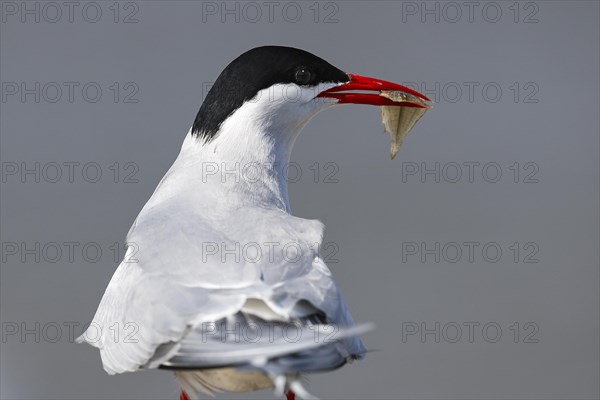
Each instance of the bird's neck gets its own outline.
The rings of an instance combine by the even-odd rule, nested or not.
[[[246,125],[224,126],[215,138],[207,143],[200,141],[194,136],[188,135],[182,149],[182,156],[192,162],[191,166],[200,177],[202,187],[222,194],[223,207],[258,206],[268,208],[278,208],[290,214],[286,174],[288,170],[291,151],[295,138],[301,127],[291,127],[283,133],[278,127],[258,125],[250,123]]]

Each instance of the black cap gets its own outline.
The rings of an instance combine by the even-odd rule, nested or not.
[[[207,95],[197,115],[192,128],[192,133],[208,141],[215,137],[221,124],[246,101],[255,97],[259,91],[279,83],[293,83],[303,86],[313,86],[326,82],[347,82],[351,79],[342,71],[320,58],[304,50],[289,47],[275,46],[265,46],[252,49],[242,54],[228,65],[221,73]]]

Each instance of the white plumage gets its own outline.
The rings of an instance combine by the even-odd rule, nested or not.
[[[111,374],[161,366],[174,367],[223,367],[220,372],[177,372],[178,377],[193,398],[201,391],[229,390],[235,387],[282,385],[280,378],[285,376],[301,393],[296,372],[334,368],[345,361],[362,356],[365,350],[357,335],[365,327],[353,327],[352,319],[327,266],[317,253],[324,232],[322,222],[294,217],[290,213],[285,177],[281,170],[288,163],[293,142],[304,125],[318,112],[333,105],[335,101],[314,98],[317,93],[335,85],[327,83],[308,89],[294,84],[278,84],[259,92],[255,98],[246,102],[223,123],[217,136],[207,144],[188,133],[178,157],[138,216],[128,234],[126,241],[133,244],[112,278],[93,320],[94,332],[89,331],[78,339],[99,347],[105,370]],[[275,324],[275,340],[270,342],[264,337],[255,343],[216,340],[212,331],[208,341],[206,331],[210,323]],[[325,344],[311,335],[295,343],[282,338],[281,327],[296,326],[307,335],[324,328],[323,323],[340,327],[335,340]]]

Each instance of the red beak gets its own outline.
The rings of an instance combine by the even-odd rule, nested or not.
[[[352,79],[347,83],[332,88],[319,93],[317,97],[333,98],[338,99],[338,104],[365,104],[379,106],[401,106],[423,108],[427,108],[428,106],[413,102],[395,102],[378,94],[370,93],[339,93],[350,91],[367,91],[367,90],[379,92],[384,91],[398,91],[406,93],[425,101],[430,101],[430,99],[418,92],[402,85],[374,78],[351,74],[347,75]]]

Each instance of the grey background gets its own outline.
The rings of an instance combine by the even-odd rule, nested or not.
[[[136,1],[138,23],[121,22],[133,9],[121,2],[119,23],[113,23],[112,2],[98,3],[104,13],[98,23],[85,22],[80,12],[86,1],[76,8],[73,23],[66,16],[54,23],[6,15],[1,25],[1,81],[21,83],[97,82],[104,92],[97,104],[86,101],[78,90],[71,104],[65,96],[56,103],[11,95],[0,103],[2,163],[97,162],[102,166],[103,178],[95,184],[84,181],[78,168],[72,184],[64,177],[57,183],[9,175],[1,185],[2,243],[97,243],[104,250],[99,262],[87,262],[78,250],[72,263],[65,253],[56,261],[6,254],[1,269],[1,316],[4,330],[13,323],[34,330],[39,321],[39,344],[34,335],[7,335],[1,344],[1,397],[7,399],[176,398],[179,392],[170,372],[150,371],[111,377],[104,374],[97,349],[70,343],[66,326],[55,344],[50,323],[78,322],[77,335],[90,319],[116,266],[109,245],[123,240],[133,220],[176,155],[206,92],[203,87],[214,80],[227,63],[245,50],[263,44],[293,45],[316,53],[346,71],[402,82],[425,82],[430,89],[439,81],[438,102],[409,136],[395,161],[388,160],[389,137],[383,134],[377,109],[365,106],[340,107],[319,115],[303,132],[292,157],[302,169],[302,178],[289,186],[294,215],[322,220],[327,226],[325,241],[338,244],[337,254],[326,256],[356,320],[376,322],[378,328],[364,337],[371,352],[365,360],[329,374],[311,376],[309,389],[323,398],[551,398],[590,399],[599,397],[599,163],[599,2],[540,1],[520,4],[518,22],[514,22],[513,2],[494,2],[485,17],[494,18],[495,6],[503,11],[498,23],[487,22],[479,5],[470,23],[465,6],[457,23],[452,8],[436,17],[403,14],[403,3],[355,1],[316,4],[321,12],[315,23],[313,2],[297,3],[303,14],[295,24],[293,10],[283,19],[281,1],[271,22],[261,1],[263,16],[253,23],[249,8],[239,21],[203,14],[201,2]],[[471,241],[498,243],[504,253],[498,263],[487,262],[478,251],[472,263],[464,256],[456,263],[410,255],[402,260],[402,242],[461,243]],[[486,182],[478,168],[471,184],[465,175],[457,182],[401,175],[410,162],[444,166],[468,162],[499,163],[503,175],[498,183]],[[402,338],[402,325],[409,322],[435,324],[478,322],[473,343],[469,343],[467,327],[456,344],[449,329],[437,344],[433,335]],[[122,174],[127,161],[138,165],[137,183],[114,183],[109,166],[118,161]],[[137,103],[114,102],[109,85],[138,84]],[[489,321],[500,325],[503,333],[497,343],[487,343],[480,329]],[[500,86],[503,94],[495,103],[482,95],[481,87],[490,82]],[[523,263],[528,241],[538,245],[537,263]],[[524,343],[526,322],[537,324],[536,343]],[[537,183],[523,183],[527,162],[535,163]],[[323,182],[327,162],[336,163],[335,182]],[[479,83],[470,102],[463,82]],[[509,246],[516,241],[522,249],[516,264]],[[514,343],[510,325],[520,322],[519,343]],[[522,172],[515,184],[510,166],[517,161]],[[452,81],[463,87],[463,96],[455,102]],[[271,398],[267,391],[232,398]],[[313,163],[318,162],[321,173],[315,184]],[[524,23],[525,16],[534,11],[537,22]],[[519,81],[519,97],[508,87]],[[322,21],[332,11],[337,22]]]

